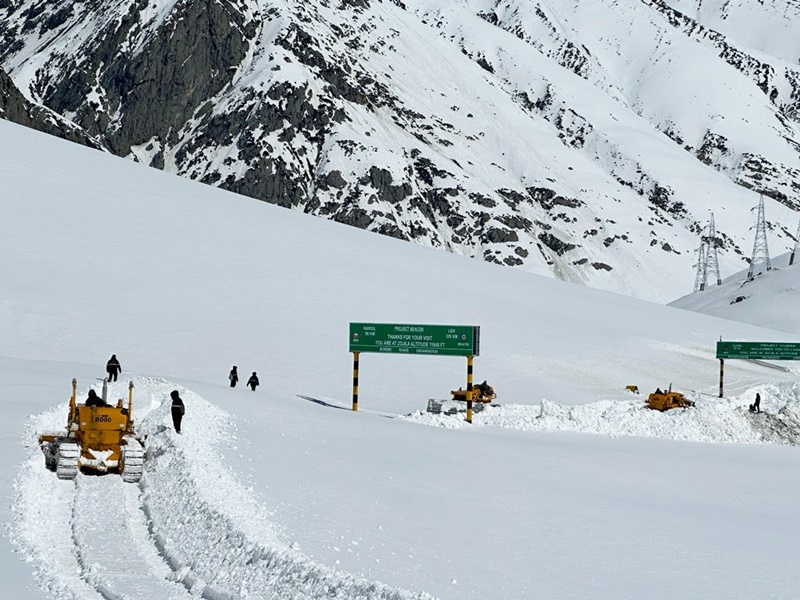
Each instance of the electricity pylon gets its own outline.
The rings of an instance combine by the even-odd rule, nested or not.
[[[694,266],[696,269],[696,277],[694,287],[694,292],[702,291],[705,289],[707,281],[707,264],[705,256],[705,244],[701,243],[698,249],[698,261]]]
[[[701,233],[701,243],[698,249],[698,261],[694,266],[696,269],[696,274],[694,292],[703,291],[707,288],[709,271],[716,277],[716,285],[721,285],[717,248],[719,243],[716,233],[714,217],[711,212],[710,221],[706,231],[705,227]]]
[[[772,269],[768,250],[763,196],[760,196],[755,238],[753,252],[747,277],[749,280],[753,279],[756,273],[756,267],[760,264],[765,264],[765,270],[769,271]]]
[[[717,250],[719,240],[717,238],[713,213],[711,212],[708,236],[703,240],[706,245],[706,272],[711,272],[715,277],[717,286],[721,285],[721,281]]]

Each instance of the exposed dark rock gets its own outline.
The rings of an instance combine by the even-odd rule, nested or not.
[[[537,237],[543,244],[555,252],[559,255],[562,255],[571,250],[575,249],[577,246],[573,244],[563,241],[548,232],[542,232]]]
[[[492,208],[497,206],[497,202],[491,198],[482,194],[475,192],[471,192],[469,195],[469,199],[475,203],[488,208]]]
[[[410,184],[405,182],[400,185],[392,185],[393,180],[391,174],[388,170],[382,169],[376,166],[372,166],[368,175],[360,180],[361,185],[369,184],[376,189],[380,198],[385,201],[395,204],[400,202],[411,194],[413,190]]]
[[[334,188],[340,190],[346,187],[347,183],[342,176],[340,171],[334,170],[327,173],[324,178],[320,181],[319,186],[322,189]]]
[[[708,130],[705,135],[701,146],[697,151],[696,155],[700,161],[708,165],[718,167],[720,158],[730,156],[730,151],[728,147],[729,141],[723,136]]]
[[[482,67],[485,70],[491,73],[494,73],[494,69],[488,61],[482,56],[480,56],[476,61],[478,65]]]
[[[482,237],[485,242],[496,243],[519,242],[519,236],[515,231],[502,229],[494,227],[489,227],[483,232]]]
[[[600,262],[595,262],[591,263],[592,267],[596,269],[596,270],[600,270],[611,271],[612,267],[604,263]]]
[[[101,144],[77,126],[46,108],[29,102],[16,87],[11,78],[0,68],[0,117],[15,123],[73,142],[96,149],[103,149]]]

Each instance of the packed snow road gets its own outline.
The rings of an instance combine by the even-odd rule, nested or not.
[[[316,564],[278,537],[265,510],[218,459],[218,451],[226,439],[231,439],[231,424],[226,414],[195,394],[161,379],[136,379],[135,384],[134,416],[141,432],[147,435],[148,458],[141,484],[125,484],[119,476],[80,475],[73,481],[61,481],[45,468],[43,456],[36,443],[38,431],[59,429],[66,419],[66,404],[32,418],[26,433],[27,458],[19,467],[16,484],[15,518],[9,534],[36,572],[40,586],[58,600],[133,600],[201,598],[212,600],[256,599],[348,599],[427,600],[433,596],[397,589]],[[188,429],[179,437],[169,426],[169,392],[177,387],[191,406],[196,422],[203,422],[202,428]],[[114,384],[109,389],[111,399],[124,394],[123,384]]]

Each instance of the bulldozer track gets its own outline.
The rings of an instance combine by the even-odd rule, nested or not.
[[[59,443],[56,458],[56,474],[59,479],[74,479],[78,471],[78,462],[80,455],[80,449],[77,444],[69,442]]]
[[[142,477],[144,464],[144,449],[135,438],[125,438],[125,443],[122,447],[121,475],[124,482],[129,483],[134,483],[139,481]]]

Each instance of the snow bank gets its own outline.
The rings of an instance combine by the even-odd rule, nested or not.
[[[519,405],[489,405],[484,411],[473,414],[473,426],[490,426],[514,430],[547,432],[562,431],[601,434],[611,436],[653,437],[696,442],[757,444],[762,443],[800,444],[800,384],[766,384],[749,390],[740,396],[724,399],[703,395],[688,393],[688,397],[696,400],[696,407],[659,412],[648,409],[645,405],[645,397],[636,395],[629,400],[604,400],[584,405],[566,406],[543,399],[539,406]],[[463,413],[455,415],[437,415],[420,412],[399,418],[423,424],[449,428],[461,428],[467,426]],[[762,414],[750,414],[747,408],[757,392],[762,396]]]

